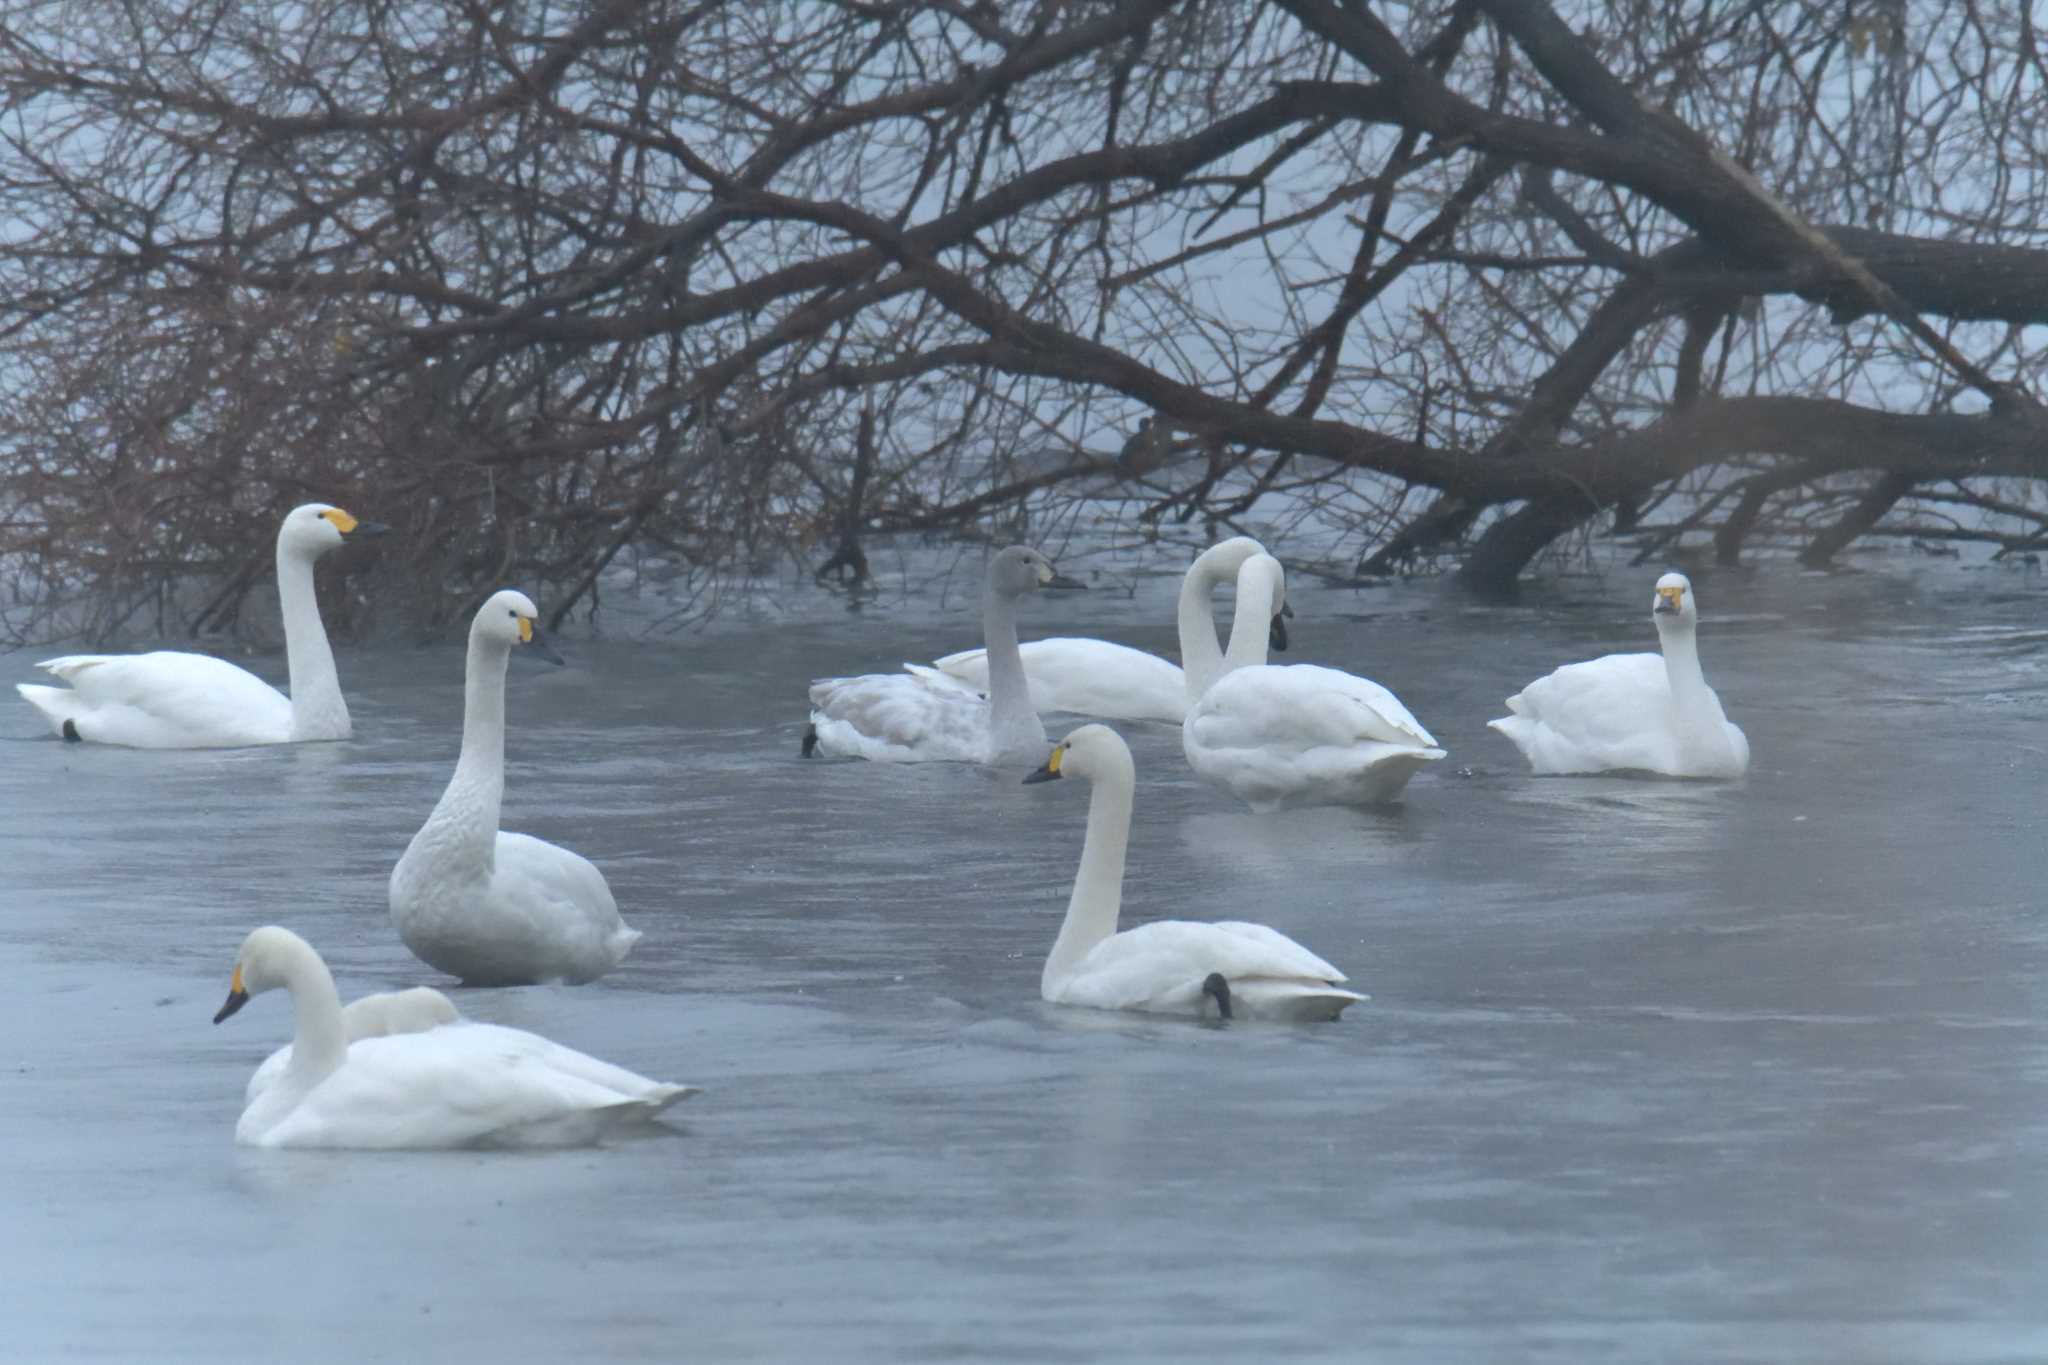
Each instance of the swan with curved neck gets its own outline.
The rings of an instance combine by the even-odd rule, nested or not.
[[[179,651],[157,651],[136,655],[74,655],[47,660],[37,665],[70,686],[18,684],[17,689],[65,739],[144,748],[212,748],[347,739],[352,726],[315,596],[313,563],[342,544],[387,530],[325,503],[298,506],[283,519],[277,536],[275,561],[290,688],[289,697],[242,668],[211,656]]]
[[[1024,643],[1020,655],[1035,709],[1129,720],[1156,720],[1178,723],[1221,669],[1228,652],[1217,636],[1211,603],[1216,586],[1233,582],[1243,562],[1264,551],[1257,540],[1241,536],[1222,541],[1199,554],[1183,578],[1177,602],[1176,619],[1182,663],[1179,667],[1145,651],[1089,637],[1057,637]],[[936,668],[979,689],[989,685],[985,651],[971,649],[937,659]],[[1269,624],[1256,624],[1257,642],[1266,640]],[[1232,649],[1240,648],[1238,627],[1232,628]]]
[[[231,976],[229,995],[213,1019],[219,1025],[263,992],[283,987],[292,997],[294,1027],[291,1047],[268,1061],[250,1086],[246,1105],[235,1130],[238,1144],[268,1147],[397,1148],[578,1145],[596,1140],[621,1125],[646,1120],[695,1089],[656,1082],[521,1030],[461,1021],[448,1009],[429,1020],[411,1017],[400,1031],[353,1039],[332,975],[318,953],[297,934],[275,925],[255,929],[244,939]]]
[[[1245,922],[1156,921],[1124,932],[1118,929],[1135,786],[1135,767],[1124,740],[1105,725],[1085,725],[1066,737],[1027,784],[1078,776],[1092,785],[1082,853],[1064,919],[1041,976],[1041,997],[1055,1004],[1229,1018],[1257,1018],[1304,1021],[1333,1019],[1364,996],[1340,986],[1344,974],[1288,937],[1264,925]]]
[[[641,935],[623,924],[603,874],[585,858],[543,840],[499,829],[504,786],[505,682],[510,652],[524,646],[559,664],[562,660],[539,637],[535,604],[515,590],[496,593],[480,607],[469,634],[462,743],[455,770],[442,796],[395,866],[388,885],[391,914],[403,941],[423,961],[472,985],[514,985],[559,980],[579,985],[616,967]]]
[[[1197,775],[1262,812],[1303,805],[1373,805],[1397,800],[1413,773],[1446,754],[1394,694],[1376,682],[1336,669],[1309,664],[1268,665],[1257,622],[1279,622],[1285,607],[1285,570],[1273,556],[1261,554],[1246,561],[1239,571],[1233,643],[1217,677],[1190,712],[1182,730],[1184,755]]]
[[[1489,726],[1514,741],[1537,774],[1579,774],[1609,771],[1636,771],[1691,778],[1735,778],[1747,771],[1751,750],[1742,730],[1727,720],[1717,694],[1704,678],[1697,646],[1698,597],[1683,574],[1668,573],[1656,580],[1651,617],[1660,639],[1661,652],[1610,655],[1562,667],[1533,682],[1506,702],[1511,715],[1489,721]]]
[[[1031,547],[1013,546],[992,558],[983,594],[983,622],[988,662],[986,696],[933,668],[904,664],[904,672],[817,680],[809,691],[813,709],[801,752],[901,762],[926,761],[996,762],[1035,752],[1047,743],[1044,728],[1033,708],[1017,639],[1016,609],[1019,599],[1044,587],[1081,587],[1058,575],[1050,560]]]

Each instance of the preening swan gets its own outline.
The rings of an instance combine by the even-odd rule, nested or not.
[[[521,1030],[451,1019],[442,1022],[353,1040],[331,974],[319,955],[299,936],[276,925],[252,930],[241,947],[216,1025],[235,1013],[253,996],[281,986],[291,991],[295,1037],[273,1077],[254,1080],[234,1136],[244,1146],[312,1148],[431,1148],[584,1145],[628,1124],[642,1122],[697,1090],[651,1080]]]
[[[1121,932],[1117,929],[1135,785],[1134,763],[1123,739],[1106,726],[1090,724],[1068,734],[1026,784],[1076,776],[1093,783],[1081,858],[1064,921],[1042,973],[1041,994],[1049,1003],[1191,1015],[1308,1021],[1333,1019],[1364,995],[1342,988],[1343,973],[1271,927],[1247,922],[1158,921]]]
[[[1018,652],[1015,613],[1017,599],[1042,587],[1078,588],[1083,585],[1058,575],[1050,561],[1033,548],[1014,545],[991,559],[983,600],[984,636],[993,661],[986,695],[934,669],[905,663],[903,672],[816,680],[809,690],[813,709],[801,751],[807,758],[815,753],[883,761],[944,761],[991,763],[1035,753],[1047,743],[1044,728],[1031,704]]]
[[[1528,685],[1505,703],[1513,714],[1489,721],[1489,726],[1512,739],[1539,775],[1633,770],[1680,777],[1731,778],[1743,775],[1749,763],[1749,745],[1743,731],[1727,720],[1715,691],[1705,682],[1696,648],[1697,602],[1687,577],[1669,572],[1656,582],[1652,611],[1663,652],[1616,654],[1564,666]]]
[[[1226,652],[1216,633],[1211,602],[1216,585],[1232,582],[1243,562],[1264,549],[1253,537],[1235,537],[1204,550],[1187,571],[1180,591],[1177,620],[1183,667],[1131,647],[1091,638],[1057,637],[1022,644],[1020,654],[1034,709],[1040,713],[1061,712],[1114,719],[1178,722],[1222,667]],[[988,688],[987,651],[977,649],[950,654],[936,661],[936,668],[978,690]],[[1258,638],[1240,643],[1234,630],[1230,649],[1262,649]]]
[[[535,605],[518,591],[504,590],[487,600],[475,617],[469,636],[463,735],[456,769],[443,795],[392,871],[389,888],[390,911],[403,942],[423,961],[472,985],[513,985],[558,980],[581,984],[601,976],[619,963],[641,935],[624,925],[604,877],[586,858],[542,840],[498,829],[504,784],[505,680],[511,648],[526,645],[557,663],[562,661],[538,636]]]
[[[276,542],[276,569],[286,645],[290,697],[241,667],[211,656],[173,650],[126,655],[72,655],[47,660],[37,665],[71,686],[17,684],[17,690],[67,739],[143,748],[217,748],[347,739],[352,728],[315,596],[313,565],[320,556],[348,541],[385,532],[387,527],[359,520],[340,508],[317,503],[298,506],[282,520]]]
[[[1395,800],[1417,769],[1446,755],[1395,695],[1378,683],[1339,670],[1313,665],[1267,666],[1260,657],[1237,667],[1233,658],[1192,709],[1183,725],[1183,751],[1195,773],[1261,812],[1303,805],[1371,805]],[[1231,634],[1234,655],[1238,637],[1277,614],[1284,603],[1284,569],[1268,554],[1247,559],[1238,575],[1238,621]]]

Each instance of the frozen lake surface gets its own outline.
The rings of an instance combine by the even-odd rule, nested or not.
[[[26,1361],[1151,1360],[1518,1362],[1994,1362],[2048,1358],[2048,839],[2048,586],[2039,575],[1905,565],[1895,574],[1698,574],[1705,669],[1757,754],[1750,777],[1730,785],[1533,777],[1485,724],[1511,690],[1560,662],[1655,644],[1647,613],[1655,567],[1538,590],[1523,607],[1477,607],[1428,584],[1351,592],[1292,582],[1294,660],[1347,666],[1392,686],[1450,751],[1395,810],[1254,816],[1193,781],[1171,727],[1127,726],[1141,779],[1124,918],[1245,916],[1274,924],[1346,969],[1373,998],[1334,1026],[1220,1026],[1052,1009],[1036,993],[1079,850],[1087,790],[954,765],[805,764],[795,757],[810,676],[884,668],[976,642],[972,580],[843,611],[823,594],[794,595],[781,621],[731,619],[683,640],[568,639],[569,669],[513,661],[506,822],[594,858],[644,939],[622,968],[593,986],[455,992],[466,1014],[529,1028],[652,1075],[704,1086],[659,1136],[572,1153],[267,1153],[231,1145],[244,1080],[291,1027],[281,995],[211,1027],[242,934],[270,920],[296,928],[327,956],[345,996],[438,979],[401,947],[386,917],[386,875],[451,770],[462,694],[460,643],[339,652],[358,737],[345,744],[215,753],[140,753],[57,743],[10,694],[0,708],[0,1016],[9,1047],[0,1232],[0,1356]],[[1025,605],[1024,634],[1099,633],[1171,653],[1171,572]]]

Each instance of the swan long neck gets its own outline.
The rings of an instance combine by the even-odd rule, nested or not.
[[[1267,662],[1274,610],[1274,595],[1270,580],[1262,575],[1254,576],[1248,570],[1239,577],[1229,641],[1216,675],[1221,676],[1242,667],[1263,665]]]
[[[335,662],[317,603],[312,559],[288,547],[281,535],[276,552],[276,572],[286,647],[294,740],[346,738],[351,734],[350,718],[339,685]]]
[[[1117,932],[1133,802],[1134,773],[1127,757],[1119,770],[1095,776],[1082,852],[1065,917],[1041,978],[1047,986],[1066,974],[1097,945]]]
[[[983,622],[988,672],[991,737],[997,752],[1043,748],[1049,741],[1032,702],[1018,638],[1015,614],[1016,598],[997,591],[992,584],[984,589]]]
[[[1698,656],[1696,630],[1688,622],[1660,622],[1658,627],[1663,656],[1672,697],[1681,714],[1696,711],[1702,700],[1712,695],[1705,681]]]
[[[486,874],[492,867],[504,787],[505,683],[510,647],[471,630],[466,663],[464,721],[460,752],[453,776],[418,838],[429,838],[443,856],[478,862]]]
[[[1188,704],[1192,706],[1223,669],[1224,653],[1216,632],[1212,607],[1213,591],[1221,576],[1203,559],[1198,559],[1185,576],[1179,596],[1177,615],[1179,642]]]
[[[330,970],[314,951],[300,943],[285,964],[283,974],[293,1002],[294,1034],[291,1070],[309,1082],[316,1081],[337,1069],[346,1057],[347,1044],[342,1005]]]

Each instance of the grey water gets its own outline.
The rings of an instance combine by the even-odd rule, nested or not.
[[[513,661],[506,822],[594,858],[644,939],[622,968],[590,987],[455,991],[460,1008],[704,1090],[653,1137],[555,1153],[273,1153],[231,1144],[245,1077],[291,1027],[281,996],[210,1026],[245,930],[283,922],[325,954],[345,995],[439,980],[401,947],[386,917],[385,877],[453,764],[462,696],[460,642],[339,651],[358,735],[341,745],[151,754],[59,743],[10,694],[0,706],[0,982],[6,1175],[0,1178],[0,1358],[28,1361],[994,1360],[1995,1362],[2048,1358],[2048,841],[2048,583],[1995,569],[1899,565],[1870,573],[1698,575],[1704,666],[1757,755],[1740,783],[1534,777],[1484,723],[1517,686],[1562,661],[1651,646],[1649,570],[1542,585],[1519,607],[1478,607],[1429,584],[1358,590],[1292,583],[1294,659],[1348,667],[1392,686],[1450,751],[1393,809],[1252,815],[1191,778],[1172,727],[1126,725],[1141,775],[1124,916],[1262,919],[1339,964],[1372,999],[1332,1026],[1218,1025],[1053,1009],[1036,992],[1077,858],[1087,796],[1079,782],[1021,786],[1022,771],[803,762],[796,755],[810,676],[886,668],[976,642],[972,583],[925,584],[860,606],[791,587],[775,610],[731,613],[695,636],[568,638],[569,668]],[[1172,653],[1170,574],[1027,605],[1025,634],[1096,633]]]

